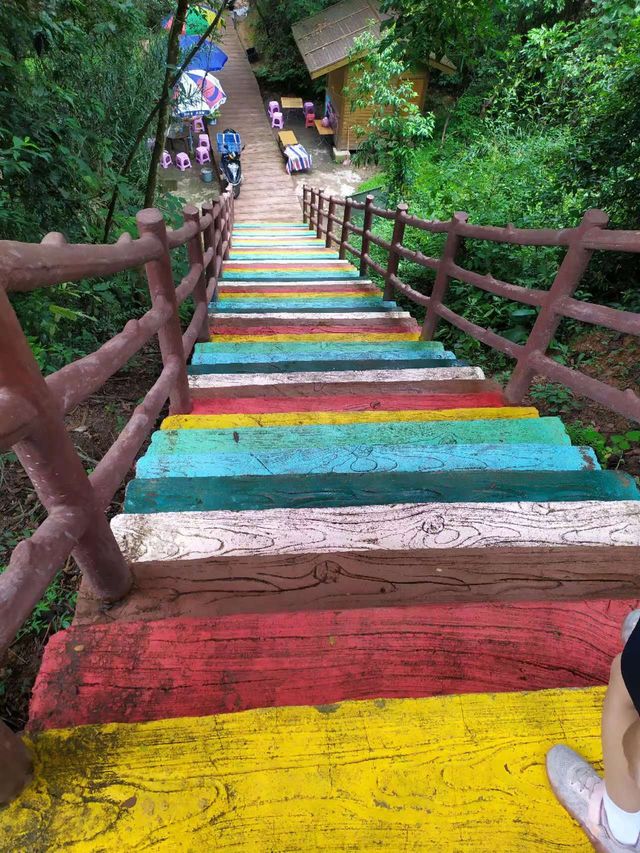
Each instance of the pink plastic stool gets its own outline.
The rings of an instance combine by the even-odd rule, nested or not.
[[[206,133],[199,135],[198,139],[198,143],[199,147],[206,147],[208,151],[211,148],[209,135]]]
[[[170,155],[168,151],[164,150],[161,157],[160,163],[161,167],[165,169],[170,167],[172,164],[172,160]]]
[[[202,117],[197,117],[193,119],[192,126],[192,131],[199,133],[204,133],[206,129]]]
[[[198,146],[196,149],[196,159],[199,164],[203,164],[207,162],[211,162],[211,160],[208,147],[202,146]]]
[[[305,115],[307,115],[307,113],[315,113],[315,104],[312,102],[304,102],[304,105],[303,110]]]
[[[278,101],[269,101],[268,112],[270,119],[274,113],[280,112],[280,106]]]
[[[277,128],[281,130],[283,129],[284,121],[282,112],[275,112],[271,117],[271,128]]]
[[[183,171],[191,167],[191,163],[187,153],[181,152],[176,155],[176,167]]]
[[[314,127],[314,122],[315,124],[316,117],[314,112],[307,112],[305,115],[305,128]]]

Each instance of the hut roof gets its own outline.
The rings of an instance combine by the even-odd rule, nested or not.
[[[342,0],[323,11],[300,21],[292,26],[292,34],[313,80],[352,61],[350,55],[355,39],[367,32],[376,36],[380,35],[381,22],[392,17],[381,12],[377,0]],[[449,72],[455,71],[455,67],[445,56],[438,62],[432,54],[429,64]]]

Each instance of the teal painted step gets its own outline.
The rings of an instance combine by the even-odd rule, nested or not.
[[[235,245],[230,254],[229,262],[240,260],[260,260],[264,261],[291,260],[338,259],[338,252],[329,252],[325,249],[317,248],[296,247],[295,251],[291,251],[294,247],[280,248],[278,247],[261,249],[257,247],[248,248],[241,251],[234,251],[242,247]]]
[[[136,479],[127,484],[124,512],[135,513],[229,510],[256,510],[276,508],[301,508],[379,505],[400,503],[461,502],[498,503],[516,501],[544,502],[549,501],[638,500],[640,496],[631,476],[613,471],[543,472],[533,471],[457,471],[441,473],[397,472],[304,475],[298,476],[269,476]]]
[[[329,279],[336,280],[352,280],[360,278],[359,270],[344,268],[324,270],[320,267],[311,269],[303,270],[292,265],[292,269],[281,267],[275,270],[260,270],[247,266],[247,270],[223,270],[221,281],[244,281],[249,279],[258,281],[281,280],[318,281]]]
[[[158,430],[153,434],[149,452],[155,454],[223,453],[228,454],[258,453],[288,449],[332,448],[353,445],[380,445],[391,446],[416,444],[452,448],[459,444],[466,445],[477,443],[508,444],[541,444],[570,447],[570,439],[561,420],[555,417],[462,421],[357,423],[329,425],[309,425],[294,427],[246,427],[231,429]]]
[[[445,447],[410,445],[348,445],[341,448],[308,448],[296,450],[235,453],[215,453],[197,452],[179,455],[156,454],[152,447],[137,463],[136,476],[141,478],[296,475],[341,473],[339,474],[400,471],[431,472],[461,470],[504,470],[569,471],[596,470],[600,468],[594,453],[590,448],[530,444],[504,445],[475,444]]]
[[[437,347],[402,348],[399,344],[387,347],[363,344],[358,347],[352,344],[315,344],[303,345],[273,344],[249,344],[216,344],[202,345],[209,348],[195,351],[192,357],[192,365],[204,364],[251,363],[307,362],[340,361],[347,362],[344,369],[349,369],[349,363],[373,360],[394,362],[398,360],[408,361],[422,359],[426,357],[431,359],[454,358],[454,354]]]
[[[395,302],[384,302],[381,297],[372,295],[360,297],[342,296],[338,294],[330,297],[310,298],[298,298],[282,297],[277,294],[268,294],[254,297],[240,299],[226,298],[213,303],[215,310],[224,313],[233,312],[244,309],[254,312],[271,311],[317,311],[380,310],[384,308],[391,310],[398,310]]]
[[[311,360],[307,361],[299,360],[268,362],[233,362],[214,364],[189,364],[186,371],[191,375],[210,374],[276,373],[303,372],[322,371],[326,372],[350,370],[358,371],[371,370],[468,366],[468,362],[455,359],[452,353],[445,352],[441,354],[436,353],[426,357],[391,361],[378,358],[366,360]]]

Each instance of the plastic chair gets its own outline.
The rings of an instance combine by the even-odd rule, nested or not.
[[[314,124],[316,119],[315,112],[307,112],[305,115],[305,128],[310,128],[314,127]]]
[[[196,149],[196,159],[199,164],[203,164],[207,162],[211,162],[211,160],[209,152],[209,148],[202,146],[198,146]]]
[[[312,102],[304,102],[303,110],[306,117],[307,113],[315,113],[315,104]]]
[[[206,130],[203,119],[202,117],[194,117],[192,124],[192,128],[193,132],[200,133],[204,133]]]
[[[198,147],[206,147],[210,151],[211,147],[209,136],[206,132],[202,134],[199,134],[198,141]]]
[[[176,155],[176,167],[182,171],[191,168],[191,164],[188,154],[181,152]]]
[[[268,112],[270,118],[276,113],[280,112],[280,106],[278,101],[269,101]]]
[[[160,165],[163,169],[169,168],[172,164],[172,159],[168,151],[164,150],[161,156]]]
[[[284,126],[284,120],[282,112],[275,112],[271,117],[271,128],[277,128],[282,130]]]

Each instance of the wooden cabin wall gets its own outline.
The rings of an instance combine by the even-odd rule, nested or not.
[[[344,90],[349,84],[353,70],[352,66],[344,66],[331,72],[327,76],[327,92],[339,117],[335,135],[335,146],[340,150],[355,150],[358,146],[358,137],[354,129],[357,125],[365,128],[372,116],[372,108],[352,110],[350,106],[350,99],[344,95]],[[416,94],[414,101],[421,110],[424,106],[428,84],[428,70],[409,71],[400,78],[412,81]]]

